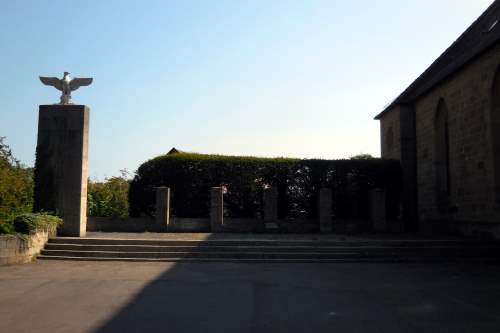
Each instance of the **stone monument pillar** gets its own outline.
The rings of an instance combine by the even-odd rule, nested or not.
[[[156,224],[160,232],[161,231],[168,230],[170,226],[170,187],[157,187],[156,190],[156,215],[155,213]]]
[[[276,222],[278,219],[278,192],[276,187],[270,187],[264,189],[263,194],[263,203],[264,217],[264,221],[269,222]]]
[[[269,187],[264,189],[263,194],[263,205],[264,229],[270,231],[279,231],[278,218],[278,192],[276,187]]]
[[[211,191],[210,214],[210,222],[211,232],[220,232],[223,230],[224,212],[224,187],[212,187],[210,191]]]
[[[320,188],[318,198],[318,214],[320,229],[320,233],[330,233],[333,231],[332,220],[332,188]]]
[[[387,231],[388,228],[386,218],[386,194],[384,189],[377,188],[370,191],[370,213],[371,219],[373,223],[373,229],[376,231]]]
[[[83,237],[86,233],[87,186],[88,174],[87,164],[88,158],[89,115],[91,110],[85,105],[63,104],[40,105],[39,110],[38,135],[36,152],[35,173],[35,196],[34,211],[42,211],[53,212],[62,217],[63,223],[58,230],[59,235],[64,236]]]

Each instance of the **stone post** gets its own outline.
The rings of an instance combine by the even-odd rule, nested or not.
[[[373,223],[373,227],[375,231],[387,231],[386,212],[386,194],[384,189],[374,189],[370,191],[370,216]]]
[[[270,187],[264,188],[263,195],[263,205],[264,229],[271,230],[277,230],[278,228],[277,219],[278,221],[278,192],[276,187]]]
[[[40,105],[39,112],[38,132],[35,168],[35,194],[34,211],[42,211],[53,212],[62,217],[63,223],[58,230],[58,234],[62,236],[84,237],[86,233],[87,212],[88,150],[89,122],[90,109],[85,105]]]
[[[211,232],[218,232],[222,231],[223,226],[224,212],[224,204],[223,200],[224,188],[222,187],[211,187],[211,195],[210,216],[210,220]]]
[[[318,214],[320,229],[320,233],[330,233],[333,231],[332,220],[332,188],[321,188],[319,192],[318,199]]]
[[[264,220],[267,222],[275,222],[278,218],[278,192],[276,187],[270,187],[264,189],[263,194],[263,200]]]
[[[159,230],[168,230],[170,223],[170,188],[166,187],[157,187],[156,190],[156,214],[155,221],[156,219],[156,224]]]

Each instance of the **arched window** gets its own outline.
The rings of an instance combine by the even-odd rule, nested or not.
[[[493,83],[492,90],[492,95],[491,102],[492,100],[491,111],[491,126],[493,155],[494,169],[494,182],[496,202],[500,205],[500,65],[496,72]]]
[[[438,105],[435,117],[434,130],[434,154],[435,176],[435,190],[437,202],[437,206],[440,211],[445,211],[449,207],[450,193],[451,193],[450,186],[449,143],[448,112],[447,106],[443,99],[441,99],[438,104]]]

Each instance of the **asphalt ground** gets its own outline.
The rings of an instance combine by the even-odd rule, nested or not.
[[[248,264],[222,263],[154,263],[51,261],[39,261],[30,264],[0,267],[0,332],[300,332],[494,332],[500,332],[500,266],[485,264]]]

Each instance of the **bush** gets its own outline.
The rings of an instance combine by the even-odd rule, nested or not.
[[[33,169],[24,167],[18,160],[14,158],[9,146],[4,143],[5,138],[0,136],[0,233],[8,233],[12,231],[12,221],[14,217],[20,214],[32,211],[33,201]]]
[[[350,157],[351,160],[363,160],[376,159],[372,155],[364,153],[361,153]]]
[[[14,227],[12,223],[14,221],[8,220],[10,221],[1,221],[0,224],[0,234],[11,234],[15,233]]]
[[[242,217],[256,217],[262,212],[262,191],[265,186],[276,186],[278,193],[278,214],[280,218],[295,218],[300,216],[315,217],[318,188],[324,187],[333,188],[333,200],[332,205],[335,216],[339,218],[365,218],[369,216],[368,197],[368,190],[381,187],[387,191],[388,214],[389,218],[399,215],[400,169],[399,162],[376,159],[332,160],[305,160],[282,158],[263,158],[177,153],[157,157],[142,164],[131,183],[129,192],[130,214],[134,216],[155,214],[155,188],[161,186],[170,187],[172,191],[171,206],[173,215],[188,217],[209,217],[210,188],[214,186],[227,186],[225,198],[225,212],[227,216]]]
[[[93,182],[89,180],[88,184],[87,207],[87,213],[89,216],[110,217],[127,217],[129,208],[128,200],[129,182],[124,176],[120,177],[112,177],[107,179],[103,182]]]
[[[58,225],[62,224],[62,219],[56,216],[51,215],[44,213],[31,213],[27,214],[23,214],[18,216],[14,219],[13,224],[15,231],[16,232],[24,234],[30,234],[40,230],[47,231],[55,231]]]

